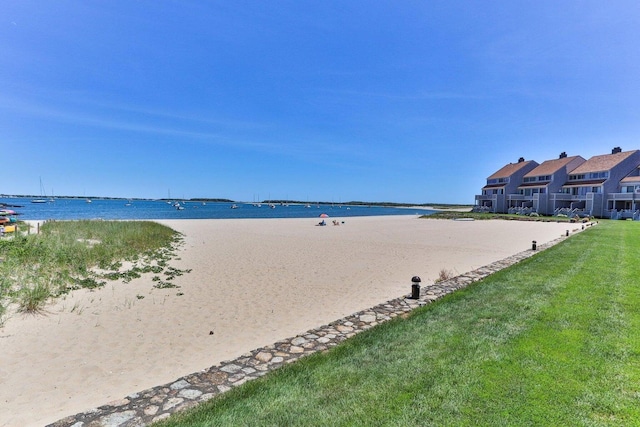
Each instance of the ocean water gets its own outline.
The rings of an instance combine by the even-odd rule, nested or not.
[[[89,204],[83,199],[71,199],[57,198],[55,202],[39,203],[32,203],[31,199],[19,198],[0,198],[0,203],[18,207],[8,207],[19,213],[18,218],[24,220],[38,220],[119,219],[215,219],[242,218],[318,218],[322,213],[337,219],[358,216],[370,216],[431,214],[432,210],[416,208],[400,208],[373,206],[356,206],[312,204],[308,207],[298,204],[280,205],[270,208],[267,204],[257,207],[250,203],[236,203],[237,208],[232,208],[233,203],[193,202],[195,201],[180,202],[183,209],[178,209],[167,201],[107,199],[94,199]]]

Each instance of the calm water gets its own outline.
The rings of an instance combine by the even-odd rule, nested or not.
[[[91,204],[82,199],[57,199],[53,202],[31,204],[31,199],[13,198],[0,198],[0,203],[22,206],[10,208],[20,213],[19,220],[46,220],[51,219],[66,220],[89,219],[211,219],[234,218],[316,218],[324,212],[331,218],[340,218],[358,216],[405,215],[426,214],[433,213],[432,210],[359,206],[320,205],[312,204],[309,208],[304,205],[292,205],[286,206],[276,205],[273,209],[264,203],[260,208],[250,204],[237,203],[234,210],[231,203],[187,202],[181,205],[185,208],[180,210],[165,201],[135,200],[110,200],[94,199]]]

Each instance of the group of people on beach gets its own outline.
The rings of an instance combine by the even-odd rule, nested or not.
[[[336,220],[333,220],[332,222],[334,226],[339,226],[341,224],[340,221]],[[322,221],[317,224],[317,225],[321,226],[325,226],[327,225],[324,219]],[[344,224],[344,221],[341,222]]]

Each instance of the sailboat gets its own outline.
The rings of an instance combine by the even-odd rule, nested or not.
[[[37,203],[41,204],[43,203],[47,203],[46,197],[44,193],[44,189],[41,178],[40,176],[40,198],[35,199],[31,200],[31,203]]]

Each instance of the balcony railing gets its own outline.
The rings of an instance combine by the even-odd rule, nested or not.
[[[497,195],[476,195],[475,198],[476,201],[496,201],[497,199]]]
[[[574,195],[563,193],[552,193],[551,196],[552,201],[577,201],[584,200],[588,197],[587,196],[581,195]]]
[[[625,201],[640,200],[640,194],[632,193],[608,193],[607,196],[607,200],[612,200],[617,201],[615,200]]]

